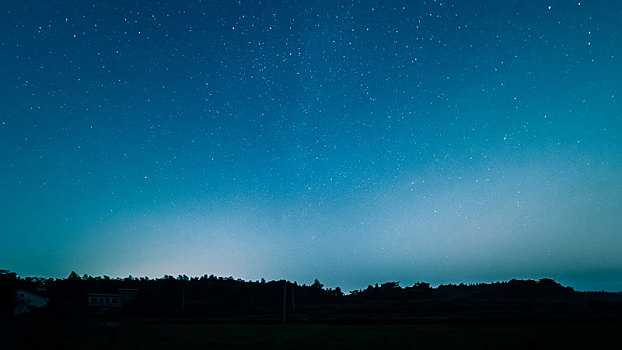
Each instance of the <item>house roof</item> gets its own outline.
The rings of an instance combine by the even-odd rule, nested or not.
[[[88,292],[90,293],[86,293],[88,297],[89,296],[107,297],[120,297],[120,294],[116,293],[117,294],[111,293],[94,293]]]
[[[19,295],[20,294],[27,294],[31,296],[31,297],[35,297],[47,300],[48,302],[50,299],[46,297],[31,291],[24,289],[20,289],[15,292]]]

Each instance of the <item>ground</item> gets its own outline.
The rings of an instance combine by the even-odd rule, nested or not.
[[[552,323],[497,323],[413,324],[319,325],[301,324],[297,325],[263,324],[232,325],[208,324],[174,320],[149,321],[135,320],[112,321],[103,320],[12,320],[3,326],[3,332],[9,332],[1,337],[9,340],[9,349],[53,348],[74,349],[381,349],[519,349],[527,348],[570,349],[596,348],[601,349],[622,349],[622,339],[618,336],[621,323],[579,321]]]

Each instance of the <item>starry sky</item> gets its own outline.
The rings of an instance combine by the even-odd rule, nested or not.
[[[581,290],[622,290],[622,39],[622,2],[598,0],[554,1],[336,1],[268,0],[105,1],[7,1],[0,10],[0,265],[24,276],[66,277],[70,273],[117,276],[216,275],[247,279],[282,279],[310,284],[316,277],[326,285],[350,290],[385,281],[451,283],[549,277]]]

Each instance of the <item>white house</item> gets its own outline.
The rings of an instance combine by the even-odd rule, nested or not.
[[[49,301],[49,299],[33,292],[24,289],[16,290],[17,304],[14,310],[14,314],[17,315],[28,313],[32,308],[41,308],[46,306]]]
[[[119,288],[117,294],[101,293],[87,293],[87,300],[88,306],[100,312],[104,312],[119,308],[124,304],[132,300],[136,299],[137,295],[137,289]]]

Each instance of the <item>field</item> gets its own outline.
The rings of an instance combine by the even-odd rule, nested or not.
[[[601,321],[595,322],[532,323],[508,324],[390,324],[368,325],[285,325],[273,324],[223,325],[194,323],[174,321],[135,321],[73,320],[56,321],[44,320],[12,320],[2,325],[3,343],[8,345],[8,349],[58,348],[67,349],[528,349],[587,349],[622,349],[621,324]]]

